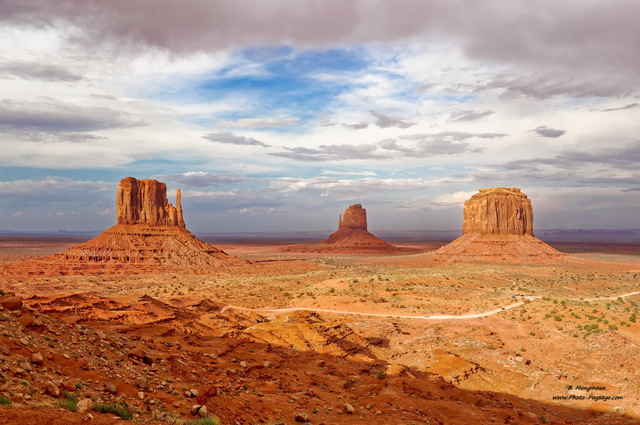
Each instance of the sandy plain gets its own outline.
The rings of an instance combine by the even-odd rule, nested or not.
[[[64,376],[81,383],[88,397],[112,397],[104,391],[94,394],[87,389],[87,379],[94,383],[111,379],[118,383],[117,397],[129,399],[138,419],[179,423],[178,418],[190,418],[191,405],[204,404],[223,423],[296,423],[296,411],[306,414],[309,423],[528,423],[640,423],[640,387],[635,379],[640,372],[640,329],[636,319],[640,301],[640,258],[637,245],[583,244],[555,245],[572,255],[544,263],[466,262],[444,263],[433,261],[430,253],[442,243],[425,241],[404,245],[411,250],[392,254],[343,254],[288,252],[286,246],[273,243],[213,243],[230,254],[252,261],[253,265],[241,271],[198,274],[177,271],[152,273],[82,276],[1,276],[0,289],[20,295],[31,314],[43,314],[52,321],[46,329],[65,328],[120,335],[145,344],[157,370],[140,359],[126,354],[131,340],[113,342],[120,349],[103,355],[105,363],[132,358],[134,371],[127,370],[101,377],[100,353],[80,350],[82,335],[65,345],[50,344],[53,358],[68,364]],[[18,237],[0,239],[0,265],[58,253],[78,240],[26,238]],[[0,343],[26,356],[29,352],[5,334]],[[179,373],[165,365],[182,354],[185,371]],[[86,369],[74,367],[73,360],[58,355],[75,353],[88,365]],[[185,395],[183,388],[198,387],[200,396]],[[139,375],[155,385],[139,385]],[[6,371],[5,383],[16,382]],[[35,391],[25,405],[40,395]]]

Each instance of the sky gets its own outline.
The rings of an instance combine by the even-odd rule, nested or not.
[[[307,0],[126,0],[0,0],[0,230],[79,231],[101,230],[115,224],[115,195],[119,180],[127,176],[157,179],[167,184],[170,202],[181,187],[187,229],[197,232],[335,231],[339,215],[351,204],[360,203],[367,209],[370,230],[445,230],[461,228],[464,201],[483,187],[519,187],[533,201],[534,229],[607,229],[640,228],[640,67],[640,3],[636,0],[483,0]]]

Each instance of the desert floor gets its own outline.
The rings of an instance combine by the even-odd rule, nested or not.
[[[387,398],[380,394],[397,379],[420,381],[430,377],[446,384],[454,402],[473,405],[478,418],[470,423],[509,422],[503,408],[464,398],[495,393],[529,404],[510,423],[628,423],[640,418],[640,388],[636,378],[640,372],[640,329],[636,318],[640,301],[640,251],[633,245],[558,244],[570,256],[542,263],[470,262],[445,263],[433,261],[430,253],[439,243],[410,243],[411,251],[388,255],[305,253],[288,252],[279,244],[214,244],[231,254],[254,262],[244,270],[198,273],[175,271],[140,274],[119,273],[90,276],[0,276],[0,289],[21,296],[26,307],[53,319],[49,328],[72,326],[139,338],[151,345],[157,366],[177,355],[175,344],[195,350],[201,337],[199,364],[198,379],[184,388],[197,384],[209,395],[200,401],[224,423],[295,423],[294,412],[306,411],[309,423],[355,423],[382,415],[384,423],[456,423],[455,406],[426,408],[393,402],[414,395],[389,393]],[[163,419],[189,416],[196,399],[170,378],[157,378],[139,357],[134,371],[158,386],[142,383],[124,370],[115,374],[119,396],[132,396],[140,418]],[[0,265],[57,253],[77,240],[4,238],[0,240]],[[85,388],[87,379],[98,383],[101,364],[94,364],[95,353],[74,348],[73,340],[58,347],[49,340],[50,351],[87,359],[89,374],[75,377]],[[259,363],[262,374],[253,384],[241,384],[246,375],[237,371]],[[351,362],[334,374],[318,371],[336,359]],[[268,391],[254,383],[266,380],[280,389],[267,398],[256,395]],[[10,367],[4,373],[5,387],[15,382]],[[121,347],[112,356],[136,360]],[[312,376],[319,376],[297,388],[291,382]],[[25,405],[39,395],[20,392]],[[156,415],[149,399],[166,406]],[[13,346],[5,334],[5,358]],[[299,356],[285,371],[288,356]],[[232,389],[224,382],[227,376],[237,386]],[[606,412],[606,417],[587,416],[594,412]],[[84,396],[102,397],[107,391],[97,394],[89,392]],[[241,392],[251,393],[242,405]],[[358,386],[379,386],[368,392]],[[416,391],[434,392],[415,384]],[[290,350],[286,355],[269,347]],[[114,339],[114,347],[128,344]],[[244,349],[229,341],[242,341]],[[369,365],[364,378],[361,365]]]

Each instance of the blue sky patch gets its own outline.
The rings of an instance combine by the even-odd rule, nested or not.
[[[363,51],[358,49],[344,49],[295,51],[289,48],[253,49],[240,52],[241,63],[246,64],[247,60],[259,68],[255,72],[236,75],[231,68],[226,68],[214,74],[197,84],[194,91],[201,101],[212,99],[232,97],[237,93],[252,100],[254,107],[250,110],[229,112],[218,118],[227,120],[255,117],[267,114],[279,113],[297,117],[303,120],[315,118],[321,113],[325,112],[334,99],[343,92],[353,87],[347,78],[341,80],[334,77],[338,74],[351,74],[365,69],[369,63]],[[332,77],[329,79],[319,78],[322,74]]]

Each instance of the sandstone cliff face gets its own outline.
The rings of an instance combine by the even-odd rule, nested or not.
[[[116,204],[117,224],[133,225],[138,224],[152,226],[175,226],[185,229],[181,204],[181,194],[178,188],[175,207],[167,201],[166,184],[153,180],[138,180],[132,177],[128,177],[121,180],[117,193]]]
[[[531,202],[526,195],[516,188],[488,188],[482,189],[464,204],[464,218],[462,229],[463,234],[472,233],[501,235],[533,235],[533,215]]]
[[[362,229],[367,230],[367,226],[366,211],[361,204],[354,204],[349,207],[339,219],[339,229],[343,228],[358,229]]]

